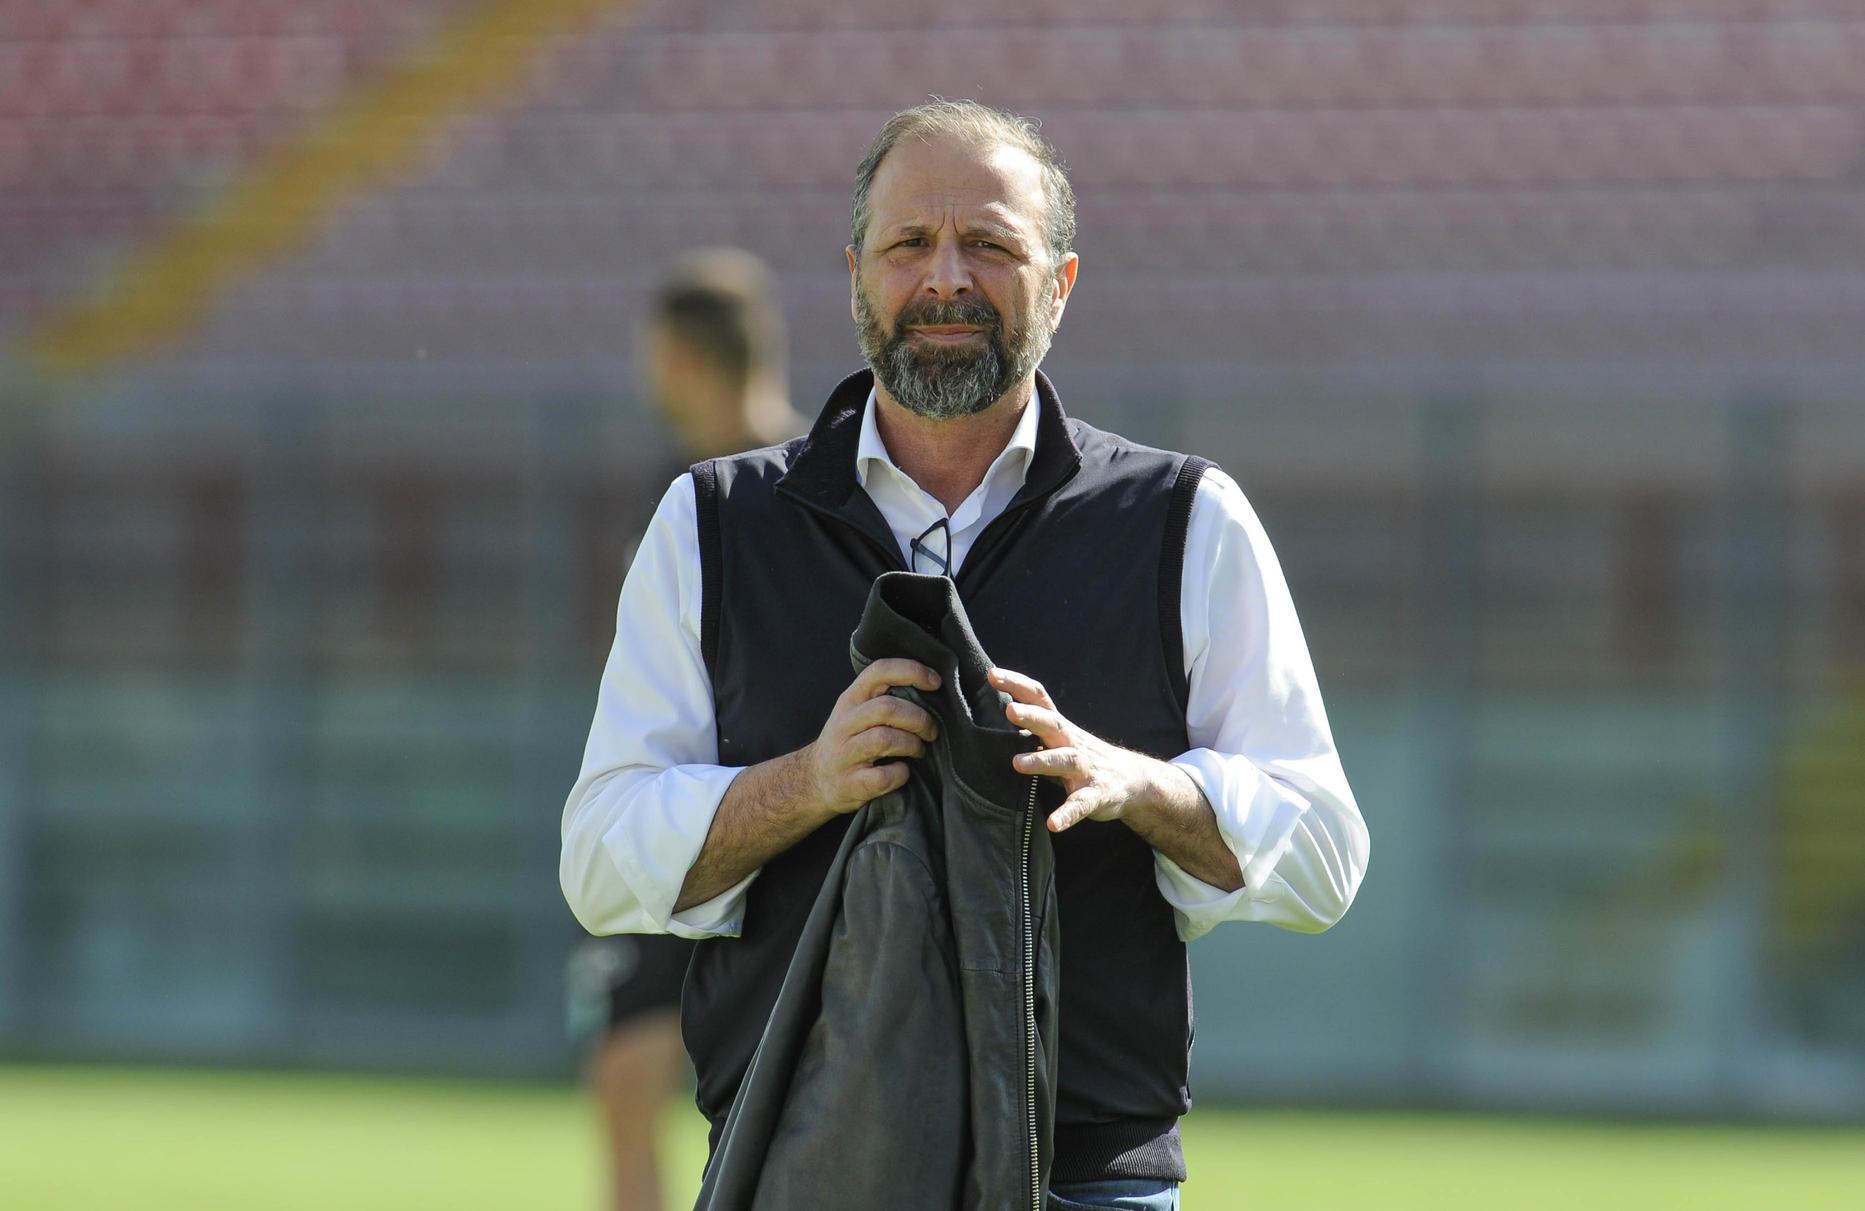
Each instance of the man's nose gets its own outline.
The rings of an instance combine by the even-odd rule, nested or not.
[[[973,286],[967,264],[957,241],[941,241],[934,249],[924,283],[926,292],[940,298],[950,298],[970,292]]]

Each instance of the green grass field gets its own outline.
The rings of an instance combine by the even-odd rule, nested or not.
[[[597,1210],[598,1181],[591,1124],[576,1090],[439,1080],[27,1066],[0,1069],[0,1207],[10,1211],[219,1211],[409,1211],[416,1208]],[[1865,1208],[1865,1132],[1606,1123],[1378,1113],[1295,1113],[1200,1109],[1185,1121],[1191,1180],[1184,1193],[1190,1211],[1241,1209],[1585,1209],[1848,1209]],[[693,1112],[676,1106],[666,1118],[666,1150],[676,1178],[668,1206],[690,1206],[705,1142]]]

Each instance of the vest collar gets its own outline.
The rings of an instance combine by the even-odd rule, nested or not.
[[[875,512],[865,493],[857,492],[856,462],[863,408],[874,385],[872,371],[864,368],[839,383],[776,486],[780,493],[796,496],[822,508],[841,511],[851,506],[851,497],[869,505],[862,513]],[[1024,483],[1007,508],[1013,508],[1054,491],[1074,475],[1082,460],[1052,383],[1039,369],[1036,374],[1036,400],[1039,411],[1035,449],[1028,465]]]

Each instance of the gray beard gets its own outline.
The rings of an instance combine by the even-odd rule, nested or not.
[[[907,410],[930,419],[954,419],[982,412],[1034,371],[1049,348],[1052,333],[1039,317],[1031,316],[1021,328],[1008,332],[997,311],[981,298],[957,299],[944,303],[908,304],[896,318],[894,335],[885,334],[863,289],[855,291],[856,320],[861,350],[881,387]],[[982,348],[944,348],[917,346],[909,340],[906,328],[913,325],[961,324],[982,327],[988,336]]]

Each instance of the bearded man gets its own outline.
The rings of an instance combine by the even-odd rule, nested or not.
[[[1060,784],[1067,796],[1049,816],[1061,930],[1060,1039],[1050,1206],[1175,1208],[1186,1171],[1176,1123],[1189,1108],[1191,1001],[1185,944],[1225,921],[1256,921],[1312,933],[1345,913],[1367,866],[1368,836],[1337,757],[1293,604],[1266,536],[1235,482],[1203,460],[1140,446],[1068,418],[1040,365],[1078,279],[1073,193],[1058,157],[1028,120],[968,102],[938,101],[894,116],[857,169],[848,264],[853,315],[868,368],[838,386],[806,438],[698,466],[669,487],[627,578],[581,776],[565,807],[561,880],[573,912],[592,933],[667,932],[699,939],[682,1004],[683,1031],[716,1141],[850,812],[902,785],[936,733],[933,717],[889,688],[936,689],[937,673],[913,661],[878,659],[849,681],[846,646],[874,577],[900,568],[951,576],[1010,705],[1005,716],[1043,743],[1013,768]]]

